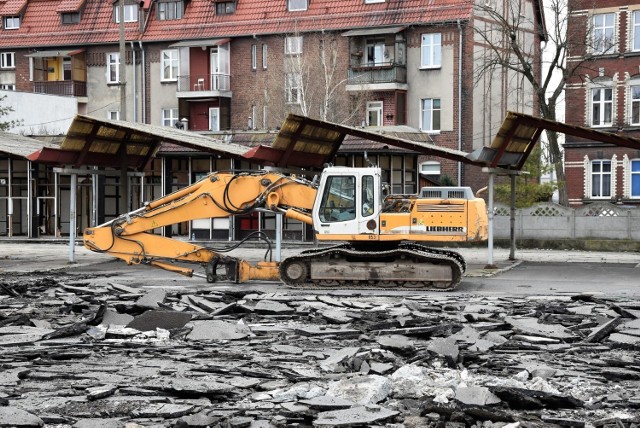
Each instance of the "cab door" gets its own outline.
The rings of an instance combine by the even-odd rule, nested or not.
[[[314,208],[314,224],[319,239],[330,239],[328,235],[346,235],[379,234],[378,219],[380,211],[380,204],[379,175],[375,174],[373,169],[355,169],[345,168],[340,170],[336,169],[323,177],[318,202]]]

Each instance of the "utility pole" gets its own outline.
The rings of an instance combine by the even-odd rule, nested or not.
[[[120,108],[119,119],[125,121],[127,120],[126,113],[126,55],[125,32],[125,15],[124,0],[119,0],[119,76],[120,98]]]
[[[119,119],[123,121],[127,121],[126,108],[126,55],[125,32],[125,13],[124,0],[119,0],[119,77],[120,99],[120,108]],[[121,144],[119,156],[121,161],[120,170],[120,210],[123,212],[129,212],[129,202],[128,163],[126,151],[125,142]]]

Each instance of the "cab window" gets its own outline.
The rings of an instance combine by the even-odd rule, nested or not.
[[[320,220],[324,222],[336,222],[352,220],[356,218],[355,201],[355,176],[332,176],[327,179],[326,185],[323,194],[319,211]]]
[[[373,176],[363,176],[362,183],[362,210],[361,215],[364,217],[368,217],[374,213],[374,181]]]

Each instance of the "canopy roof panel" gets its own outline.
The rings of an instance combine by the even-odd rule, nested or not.
[[[168,127],[120,121],[113,121],[98,119],[87,116],[78,115],[72,123],[66,136],[61,145],[59,150],[43,149],[29,156],[31,160],[47,163],[79,166],[85,165],[121,168],[125,156],[128,169],[142,170],[148,161],[154,156],[163,142],[171,143],[198,150],[233,157],[240,157],[249,150],[244,147],[190,132]]]

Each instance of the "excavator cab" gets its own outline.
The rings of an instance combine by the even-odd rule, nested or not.
[[[381,208],[381,170],[376,168],[327,167],[322,175],[312,214],[316,235],[331,235],[333,239],[348,239],[352,236],[365,234],[373,236],[379,233],[378,219]]]

